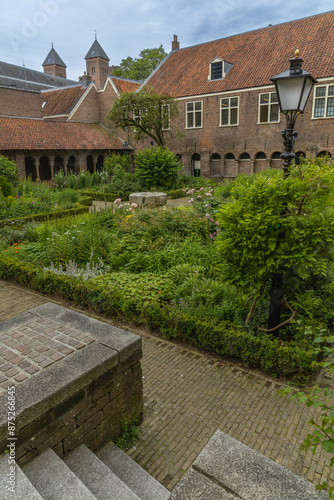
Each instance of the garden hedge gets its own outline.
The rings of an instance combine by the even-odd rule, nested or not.
[[[48,272],[44,272],[33,265],[8,257],[3,257],[0,262],[0,278],[16,282],[46,294],[55,294],[74,301],[96,311],[139,324],[144,324],[151,328],[158,328],[165,337],[183,340],[191,343],[199,348],[211,351],[226,357],[238,358],[249,366],[262,369],[276,376],[294,377],[298,378],[307,377],[314,370],[313,364],[316,359],[316,354],[307,343],[285,342],[272,336],[264,335],[258,337],[250,333],[243,327],[227,322],[218,323],[210,320],[199,320],[171,307],[167,304],[154,301],[148,304],[134,299],[125,300],[119,291],[111,291],[100,285],[82,281],[73,277],[61,276]]]
[[[92,199],[88,197],[81,199],[75,208],[59,210],[60,211],[47,212],[43,213],[31,214],[21,217],[0,220],[0,227],[12,225],[19,226],[31,221],[36,221],[49,220],[81,214],[89,212],[89,207],[92,203]]]
[[[88,196],[97,201],[105,201],[112,202],[116,199],[121,197],[117,194],[107,193],[100,191],[91,191],[79,190],[79,194],[83,196]]]

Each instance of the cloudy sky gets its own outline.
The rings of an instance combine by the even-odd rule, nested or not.
[[[14,64],[42,71],[41,65],[50,49],[52,41],[56,50],[67,66],[67,77],[77,81],[85,69],[85,56],[93,42],[96,29],[98,40],[110,59],[110,64],[119,64],[126,56],[137,57],[142,49],[157,47],[162,44],[167,53],[171,50],[171,41],[175,33],[178,37],[181,47],[192,45],[267,26],[297,19],[328,11],[333,9],[333,0],[296,0],[289,2],[281,0],[99,0],[17,0],[11,2],[0,0],[1,9],[0,26],[0,60]]]

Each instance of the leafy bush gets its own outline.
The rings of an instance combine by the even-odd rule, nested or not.
[[[5,197],[12,196],[14,193],[14,187],[12,183],[6,176],[2,175],[0,177],[0,191],[3,195]]]
[[[56,181],[57,188],[61,190],[67,188],[79,190],[89,187],[100,186],[108,183],[108,174],[105,172],[94,172],[92,175],[90,172],[80,171],[78,175],[71,174],[67,177],[61,169],[54,177],[55,183]]]
[[[103,167],[104,171],[108,173],[108,175],[113,175],[115,167],[119,165],[126,171],[130,171],[131,165],[130,159],[128,154],[122,154],[113,152],[113,153],[106,155],[104,159]]]
[[[132,174],[125,171],[121,165],[116,165],[114,168],[114,172],[111,183],[105,187],[105,192],[110,193],[114,193],[118,195],[122,199],[128,198],[129,194],[140,191],[141,187],[140,183],[136,177]]]
[[[18,177],[17,167],[16,163],[1,155],[0,158],[0,174],[1,178],[2,176],[6,178],[10,182],[13,184],[16,184]]]
[[[160,146],[156,148],[153,147],[149,149],[147,148],[135,155],[135,173],[144,188],[149,189],[162,186],[166,187],[170,189],[176,186],[178,174],[182,167],[182,165],[177,158],[175,154],[170,151],[165,147]]]

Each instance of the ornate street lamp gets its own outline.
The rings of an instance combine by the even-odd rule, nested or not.
[[[292,161],[296,156],[293,152],[294,143],[298,134],[294,129],[295,123],[298,115],[303,113],[309,96],[313,86],[316,81],[310,74],[301,68],[303,61],[299,56],[299,50],[296,50],[295,57],[290,59],[290,69],[284,72],[271,78],[271,80],[275,85],[281,113],[286,117],[286,127],[282,132],[283,140],[285,148],[285,152],[281,154],[283,161],[284,178],[288,177]],[[281,306],[284,302],[283,283],[283,272],[281,271],[272,276],[270,295],[270,304],[267,327],[267,331],[271,332],[274,331],[278,332],[279,327],[284,325],[280,323]],[[279,236],[280,241],[284,239],[284,232],[280,231]]]
[[[294,129],[295,123],[298,115],[303,113],[309,96],[313,86],[316,81],[308,72],[301,68],[303,61],[299,56],[299,50],[295,50],[295,57],[290,59],[290,69],[284,72],[271,78],[271,80],[275,85],[279,103],[280,111],[286,118],[286,128],[282,132],[285,151],[281,156],[283,160],[284,177],[288,176],[291,163],[295,155],[292,151],[298,133]]]

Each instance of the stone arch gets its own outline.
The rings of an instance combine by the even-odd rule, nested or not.
[[[86,158],[86,161],[87,171],[91,173],[94,173],[94,159],[92,155],[88,155]]]
[[[96,167],[96,171],[101,172],[103,168],[104,159],[104,155],[102,154],[100,154],[97,159]]]
[[[300,159],[302,158],[305,159],[306,157],[306,156],[305,152],[301,151],[298,151],[296,154],[295,159],[295,163],[298,165],[300,163]]]
[[[67,165],[67,175],[74,174],[75,174],[76,170],[76,158],[72,155],[68,158]]]
[[[232,177],[236,177],[237,173],[237,165],[234,154],[230,152],[225,155],[224,168],[224,177],[228,177],[228,178]]]
[[[318,152],[316,156],[318,157],[316,158],[325,158],[323,157],[328,156],[330,160],[331,158],[331,153],[328,151],[325,150]]]
[[[210,162],[210,175],[213,176],[221,176],[222,174],[222,164],[221,157],[219,153],[214,153],[211,155]]]
[[[192,166],[193,176],[196,177],[200,177],[201,161],[200,155],[197,153],[196,153],[192,155]]]
[[[252,173],[251,162],[250,155],[246,152],[244,152],[240,154],[239,159],[239,174],[244,174],[248,175]]]
[[[54,175],[55,175],[60,172],[61,169],[65,175],[64,163],[63,158],[60,156],[56,156],[54,160]]]
[[[37,177],[37,172],[36,168],[35,159],[34,158],[29,156],[25,158],[25,174],[27,179],[30,175],[32,181],[36,181]]]
[[[40,158],[39,165],[39,176],[41,181],[46,180],[51,180],[52,176],[50,162],[48,157],[44,156]]]
[[[260,172],[266,169],[267,165],[267,158],[265,153],[263,152],[259,152],[255,155],[254,172],[256,173]]]
[[[283,168],[283,161],[281,157],[281,152],[276,151],[276,152],[273,153],[271,157],[271,167],[280,169]]]

